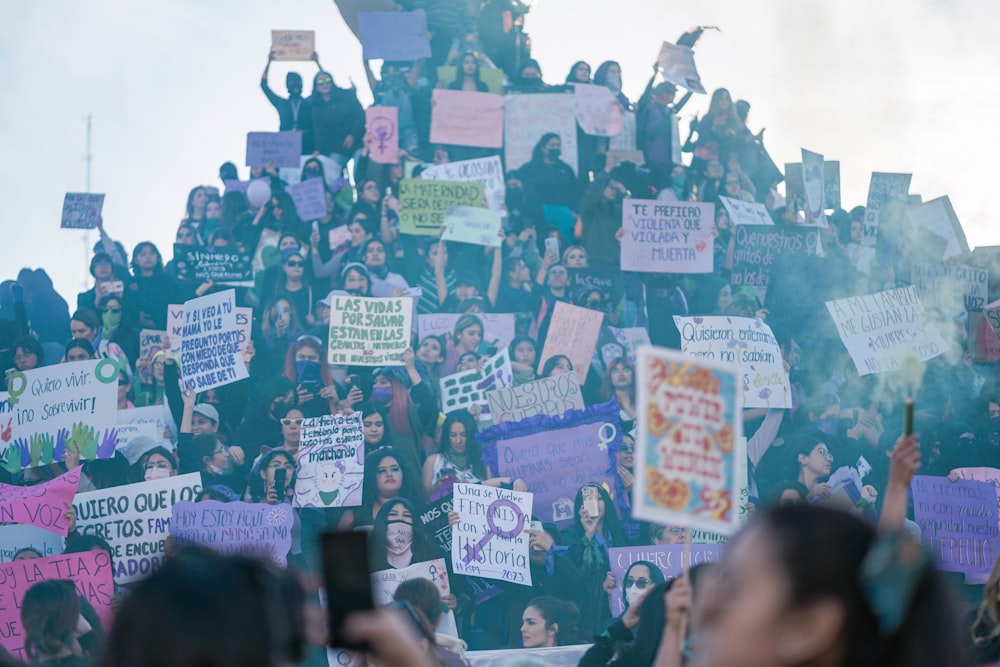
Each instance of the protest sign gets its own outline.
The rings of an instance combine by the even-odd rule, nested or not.
[[[8,375],[9,402],[13,412],[12,441],[9,445],[8,463],[19,459],[22,467],[34,467],[60,461],[67,450],[79,450],[82,460],[113,457],[116,444],[115,419],[119,370],[118,360],[103,359],[46,366],[23,372],[15,370]]]
[[[535,415],[561,416],[569,410],[584,410],[584,403],[579,382],[575,371],[519,385],[495,389],[486,393],[490,416],[494,424],[506,422],[517,422]]]
[[[419,519],[429,535],[433,536],[436,544],[447,553],[451,553],[452,533],[448,514],[453,510],[453,494],[448,494],[429,503],[419,512]]]
[[[73,504],[77,519],[77,530],[84,535],[94,535],[107,541],[113,550],[116,582],[122,584],[139,580],[159,568],[164,562],[164,542],[169,532],[172,506],[178,501],[192,501],[201,489],[201,477],[198,472],[159,479],[77,494]]]
[[[444,230],[441,236],[442,240],[493,247],[499,247],[504,239],[502,231],[502,218],[500,213],[491,209],[468,206],[449,206],[446,210],[443,222]]]
[[[142,329],[139,336],[140,348],[139,358],[136,363],[139,380],[142,385],[152,385],[154,381],[153,370],[153,357],[163,349],[163,339],[166,335],[166,331],[146,329]]]
[[[302,144],[302,132],[248,132],[247,136],[246,149],[246,165],[252,167],[263,167],[272,163],[278,167],[298,168],[300,163]]]
[[[399,162],[398,108],[393,106],[371,106],[366,109],[366,131],[371,137],[372,142],[369,148],[370,159],[376,164],[395,164]]]
[[[734,227],[735,245],[731,283],[737,286],[747,285],[752,287],[767,288],[770,277],[770,270],[777,256],[788,254],[811,256],[817,255],[820,245],[819,230],[815,227],[770,226],[758,225],[742,225]]]
[[[504,163],[508,170],[518,169],[531,160],[533,149],[544,134],[555,133],[559,135],[561,143],[561,159],[573,169],[574,173],[578,173],[578,159],[575,110],[575,94],[546,93],[542,94],[509,94],[504,96]]]
[[[877,237],[881,209],[890,198],[905,199],[910,183],[912,174],[873,172],[870,181],[863,222],[863,230],[862,245],[875,246]]]
[[[540,370],[549,358],[556,355],[565,355],[571,360],[572,368],[582,381],[586,380],[604,316],[604,313],[562,302],[557,302],[553,310],[553,314],[538,363]]]
[[[292,200],[299,218],[305,221],[318,220],[327,216],[325,191],[323,179],[316,177],[285,186],[285,190]]]
[[[625,199],[622,209],[622,223],[623,233],[620,252],[622,270],[642,272],[667,273],[711,273],[713,269],[714,205],[710,203],[678,202],[662,202],[649,200]]]
[[[0,644],[16,658],[28,663],[28,657],[24,650],[25,633],[20,614],[24,595],[33,585],[41,581],[60,579],[72,581],[78,595],[92,605],[107,632],[113,619],[111,607],[114,596],[110,558],[105,551],[87,551],[36,559],[9,562],[0,566],[0,575],[4,592],[0,597]]]
[[[154,405],[117,411],[117,425],[138,424],[148,424],[155,427],[157,434],[156,439],[164,439],[168,440],[175,439],[177,434],[177,429],[167,405]]]
[[[430,132],[430,142],[436,144],[489,148],[501,148],[503,144],[503,96],[486,92],[480,92],[440,89],[435,89],[432,94],[432,106]]]
[[[348,225],[340,225],[329,230],[328,237],[328,246],[331,251],[336,251],[343,246],[346,248],[350,241],[351,237]]]
[[[328,361],[332,364],[372,366],[402,365],[401,354],[410,344],[412,301],[409,297],[378,298],[337,296],[331,301],[329,348]]]
[[[28,524],[43,528],[64,537],[67,535],[69,527],[65,516],[66,508],[71,502],[76,494],[82,468],[78,467],[50,480],[33,486],[20,486],[0,484],[0,523],[11,523]]]
[[[515,336],[515,315],[510,313],[476,313],[475,317],[483,324],[483,341],[491,345],[496,341],[502,341],[508,344]],[[457,313],[437,313],[437,314],[417,315],[417,326],[418,336],[420,341],[429,336],[439,336],[447,334],[454,334],[455,325],[462,315]]]
[[[823,197],[826,210],[840,208],[840,165],[839,161],[824,160],[822,165],[823,183]],[[806,195],[804,189],[802,162],[798,163],[785,163],[785,194],[787,200],[797,197],[804,201]]]
[[[639,161],[631,160],[638,165],[644,164],[644,156],[641,149],[638,148],[636,143],[637,127],[636,114],[632,111],[624,111],[622,115],[623,123],[623,130],[620,134],[610,137],[609,141],[608,160],[613,159],[617,152],[620,156],[622,153],[634,155],[637,151],[641,158]],[[676,151],[681,150],[678,142],[676,145]],[[622,161],[619,157],[618,162]]]
[[[116,428],[118,437],[116,449],[127,459],[130,465],[135,465],[146,452],[162,440],[162,433],[158,431],[155,424],[144,423],[136,424],[118,424]],[[151,444],[147,439],[153,440]]]
[[[236,326],[235,290],[227,290],[186,301],[184,307],[184,324],[181,345],[181,370],[184,383],[200,392],[247,378],[248,372],[240,351],[239,333]]]
[[[995,302],[981,312],[973,311],[968,313],[968,337],[967,350],[972,356],[974,361],[981,362],[991,362],[1000,360],[1000,335],[995,327],[1000,327],[1000,302]]]
[[[425,180],[464,182],[478,182],[483,184],[487,208],[496,211],[503,211],[505,203],[505,181],[503,167],[498,155],[488,157],[447,163],[429,167],[420,173],[420,179]],[[474,206],[480,206],[478,201]]]
[[[624,328],[606,327],[616,340],[617,345],[606,344],[602,346],[601,353],[605,365],[610,365],[618,356],[619,351],[624,350],[624,356],[635,364],[637,360],[637,351],[640,346],[650,344],[648,330],[644,327],[630,327]]]
[[[445,414],[461,409],[467,409],[473,405],[478,405],[482,408],[480,419],[484,420],[492,418],[486,395],[491,390],[511,387],[514,383],[508,348],[504,348],[497,354],[484,362],[482,370],[464,371],[440,378],[440,390],[442,410]]]
[[[422,9],[410,12],[358,12],[357,17],[364,60],[380,59],[388,61],[413,61],[431,56],[426,13]]]
[[[181,350],[181,342],[183,338],[184,312],[184,304],[170,304],[167,308],[167,317],[166,334],[170,344],[165,356],[179,362]]]
[[[311,30],[271,30],[271,52],[275,61],[306,61],[311,60],[315,52],[315,32]]]
[[[911,484],[915,521],[920,526],[922,542],[929,548],[938,568],[943,571],[960,572],[970,575],[981,575],[991,571],[1000,546],[1000,530],[998,526],[997,495],[996,488],[992,482],[962,479],[952,482],[946,477],[915,476]]]
[[[10,524],[0,526],[0,563],[10,562],[21,549],[29,548],[34,550],[44,558],[62,553],[65,541],[63,537],[44,528],[26,524]]]
[[[483,460],[497,476],[523,479],[534,495],[535,513],[541,521],[551,521],[564,525],[574,518],[574,498],[580,487],[591,482],[611,484],[614,456],[621,442],[618,405],[614,400],[579,410],[568,410],[558,418],[539,414],[523,421],[499,423],[480,432],[477,437],[483,448]]]
[[[927,202],[907,207],[907,215],[914,230],[923,229],[940,238],[944,247],[943,254],[939,259],[944,260],[969,255],[971,251],[960,223],[948,197],[944,196]]]
[[[568,292],[574,299],[585,295],[585,291],[599,290],[606,303],[613,308],[623,300],[624,290],[621,277],[621,270],[603,265],[593,265],[588,267],[578,268],[568,268],[569,281],[567,287]]]
[[[824,185],[824,156],[801,148],[802,160],[802,175],[804,200],[808,224],[825,226],[827,222],[825,214],[826,207]]]
[[[989,294],[989,271],[971,266],[936,263],[911,262],[911,281],[921,302],[925,308],[938,308],[944,313],[951,316],[959,315],[966,311],[981,311],[986,304]]]
[[[364,457],[365,451],[361,412],[354,412],[348,416],[340,414],[309,418],[302,422],[298,459],[299,469],[296,479],[292,507],[355,507],[361,505],[364,474]]]
[[[937,329],[926,318],[924,310],[913,286],[826,302],[826,306],[836,326],[841,339],[854,361],[860,376],[896,370],[909,358],[925,361],[945,353],[946,344]]]
[[[486,85],[487,92],[497,94],[503,94],[504,84],[504,70],[497,68],[487,67],[486,63],[482,63],[479,69],[479,78],[482,83]],[[448,88],[450,84],[456,80],[458,68],[452,65],[446,65],[437,67],[437,80],[439,85]]]
[[[385,606],[391,604],[395,593],[400,584],[410,579],[425,579],[432,582],[442,596],[451,594],[448,578],[448,571],[444,558],[415,563],[403,568],[377,571],[371,574],[373,602],[377,606]]]
[[[267,183],[269,188],[270,178],[257,178],[244,181],[227,179],[223,181],[225,188],[225,193],[227,194],[231,192],[241,192],[246,193],[251,183],[255,181],[261,181]]]
[[[736,376],[737,367],[694,357],[663,348],[645,347],[640,349],[637,379],[638,433],[636,437],[635,469],[632,506],[634,517],[660,523],[704,529],[728,535],[737,529],[737,444],[742,437],[741,388]]]
[[[246,555],[264,558],[281,568],[287,564],[287,556],[292,544],[293,509],[286,504],[271,505],[264,503],[227,502],[207,500],[199,502],[184,501],[175,503],[171,509],[169,531],[181,547],[194,545],[208,548],[223,555]]]
[[[767,210],[764,204],[757,202],[747,202],[737,199],[721,196],[719,198],[724,206],[729,216],[732,225],[775,225]]]
[[[179,279],[195,281],[212,281],[216,283],[243,286],[253,286],[254,276],[250,255],[233,246],[224,247],[174,244],[174,258]]]
[[[527,586],[532,585],[528,556],[529,542],[525,529],[530,523],[532,515],[533,493],[510,491],[496,487],[460,483],[454,485],[453,508],[460,518],[453,528],[451,558],[454,573],[505,581]]]
[[[60,228],[81,229],[91,229],[96,228],[102,212],[105,195],[92,193],[65,193]]]
[[[607,86],[579,83],[574,83],[575,115],[577,122],[584,133],[595,136],[604,137],[610,137],[620,134],[624,129],[621,104]]]
[[[702,359],[712,360],[734,365],[738,370],[742,384],[743,408],[792,408],[792,400],[789,376],[784,367],[780,346],[769,327],[763,320],[744,317],[718,316],[690,317],[674,316],[674,321],[681,335],[681,349],[683,353]]]
[[[693,50],[689,47],[677,45],[664,41],[658,54],[656,63],[664,79],[693,92],[702,94],[706,92],[696,68]]]
[[[427,181],[422,179],[402,179],[399,184],[400,222],[400,231],[404,233],[424,235],[437,235],[449,206],[463,206],[480,207],[484,205],[484,184],[476,182]]]
[[[719,562],[725,545],[717,544],[673,544],[665,545],[626,547],[613,547],[609,549],[610,570],[615,575],[616,591],[611,593],[612,614],[617,617],[625,612],[624,597],[624,583],[625,575],[631,565],[639,560],[650,563],[658,569],[667,581],[677,578],[685,571],[696,565]]]

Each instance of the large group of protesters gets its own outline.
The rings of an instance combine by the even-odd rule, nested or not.
[[[801,197],[779,195],[784,177],[747,123],[750,104],[717,87],[704,114],[681,136],[677,112],[691,99],[656,71],[638,100],[625,96],[620,64],[576,62],[560,82],[490,22],[505,3],[494,1],[468,26],[471,16],[431,16],[432,57],[414,62],[384,62],[378,75],[368,71],[376,105],[397,107],[400,163],[382,165],[372,159],[373,138],[354,88],[341,88],[318,61],[308,96],[300,74],[286,75],[287,96],[271,90],[269,58],[260,85],[280,118],[275,130],[302,132],[302,165],[293,182],[322,179],[327,213],[314,221],[299,218],[282,170],[267,164],[242,175],[267,189],[238,187],[241,175],[233,163],[222,164],[218,180],[179,194],[176,245],[236,248],[254,259],[254,285],[236,287],[236,305],[253,309],[251,336],[241,353],[250,377],[200,393],[186,384],[168,338],[151,360],[140,355],[140,331],[167,329],[168,307],[233,287],[185,277],[165,249],[145,241],[130,249],[115,240],[115,220],[102,220],[90,267],[94,287],[67,300],[57,293],[44,268],[27,269],[0,285],[0,384],[8,373],[95,359],[118,361],[118,409],[161,405],[175,432],[129,442],[132,455],[88,460],[76,449],[48,466],[3,465],[0,482],[31,487],[80,467],[79,493],[199,472],[202,501],[290,504],[303,421],[322,416],[360,412],[364,431],[364,492],[360,507],[297,510],[286,573],[248,558],[231,560],[166,543],[166,566],[145,581],[115,587],[116,624],[106,628],[63,580],[32,587],[20,604],[27,660],[52,665],[323,664],[324,628],[300,585],[320,570],[320,534],[333,530],[369,530],[372,571],[449,558],[417,516],[459,482],[532,492],[530,484],[492,469],[476,436],[489,425],[477,409],[443,411],[439,380],[508,350],[515,386],[574,372],[586,406],[612,403],[620,435],[606,481],[579,487],[568,522],[530,524],[531,587],[449,572],[449,595],[420,580],[408,581],[395,593],[410,615],[359,614],[347,630],[370,644],[381,664],[467,665],[466,650],[527,649],[592,643],[580,665],[845,665],[986,664],[1000,660],[1000,571],[976,587],[935,569],[922,554],[906,496],[914,473],[945,476],[962,467],[1000,468],[1000,379],[968,312],[926,311],[951,349],[927,362],[922,384],[914,389],[857,369],[822,303],[908,285],[912,259],[905,219],[893,205],[883,206],[881,229],[896,237],[859,262],[864,206],[830,209],[820,231],[822,254],[771,266],[772,291],[755,290],[732,282],[736,233],[720,197],[763,204],[778,228],[810,224]],[[654,563],[634,562],[621,582],[611,573],[610,548],[721,540],[689,527],[644,522],[631,513],[638,405],[635,353],[616,338],[617,329],[644,329],[651,345],[681,349],[675,315],[757,317],[772,326],[792,388],[792,407],[743,410],[749,474],[749,527],[728,543],[721,560],[668,580]],[[559,133],[542,133],[528,162],[504,165],[503,239],[498,247],[458,243],[401,230],[399,183],[432,165],[504,154],[503,150],[434,144],[429,140],[434,88],[486,92],[485,70],[498,70],[508,93],[543,95],[571,91],[574,84],[603,85],[635,120],[635,136],[626,140],[643,158],[623,161],[608,139],[578,131],[575,160],[567,160]],[[622,206],[626,198],[715,204],[714,271],[700,274],[640,273],[621,270]],[[449,332],[413,338],[396,363],[379,367],[330,364],[331,308],[344,296],[413,298],[416,315],[459,314]],[[604,319],[590,366],[574,368],[569,349],[540,360],[557,303],[599,311]],[[863,460],[863,493],[847,510],[833,501],[830,473]],[[99,536],[78,530],[70,507],[65,552],[114,549]],[[504,341],[484,324],[493,313],[516,314],[516,335]],[[916,402],[915,437],[902,437],[905,393]],[[898,568],[871,572],[874,553],[889,554]],[[451,65],[456,75],[447,85],[437,80],[438,67]],[[450,611],[456,621],[450,635],[441,621]],[[616,594],[625,612],[612,616]],[[16,558],[43,556],[22,548]]]

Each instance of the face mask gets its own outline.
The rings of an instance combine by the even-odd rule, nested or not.
[[[561,149],[550,149],[546,151],[547,157],[551,160],[558,160],[561,155]]]
[[[322,177],[322,173],[316,169],[308,169],[305,173],[305,180]]]
[[[411,550],[413,539],[413,529],[412,525],[401,521],[392,521],[388,523],[387,532],[387,550],[391,553],[398,556],[403,555]]]
[[[163,468],[150,468],[145,471],[144,477],[145,481],[148,481],[165,478],[170,476],[170,470]]]
[[[391,386],[382,385],[373,387],[371,395],[371,401],[378,405],[384,406],[388,404],[392,397],[392,390]]]
[[[639,600],[645,591],[645,589],[640,589],[635,585],[628,587],[625,591],[625,597],[628,603],[629,607],[633,607]]]
[[[120,324],[122,316],[120,312],[114,312],[110,310],[106,310],[102,315],[102,322],[105,334],[105,337],[109,337],[116,331]]]
[[[686,179],[686,175],[682,173],[672,174],[670,178],[671,182],[671,187],[676,190],[679,191],[684,187]]]
[[[295,362],[296,366],[296,371],[299,382],[310,380],[318,379],[320,375],[320,363],[308,360],[300,360]]]

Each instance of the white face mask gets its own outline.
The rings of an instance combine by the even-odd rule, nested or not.
[[[413,526],[404,522],[389,522],[387,530],[387,550],[391,553],[398,556],[403,555],[411,550],[413,539]]]
[[[630,608],[637,604],[640,599],[647,589],[640,589],[635,585],[628,587],[625,591],[625,597]]]
[[[170,469],[155,467],[146,470],[144,476],[145,481],[149,481],[153,480],[166,478],[170,476]]]

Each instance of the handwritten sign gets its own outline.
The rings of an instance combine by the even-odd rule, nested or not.
[[[0,484],[0,522],[28,524],[44,528],[64,537],[68,534],[68,524],[64,516],[67,507],[76,494],[82,468],[78,467],[50,480],[33,486],[19,486]]]
[[[721,196],[719,198],[726,210],[733,225],[774,225],[773,221],[763,203],[755,202],[747,202],[737,199]]]
[[[364,474],[364,434],[360,411],[347,416],[339,414],[306,419],[302,424],[298,457],[299,471],[296,478],[293,506],[298,508],[307,507],[355,507],[361,505]]]
[[[531,522],[533,497],[532,493],[511,491],[493,487],[470,484],[455,484],[453,506],[460,519],[453,529],[452,546],[452,565],[455,573],[505,581],[527,586],[532,585],[528,555],[529,543],[525,529]]]
[[[837,327],[838,333],[856,365],[859,375],[886,372],[899,368],[907,358],[912,357],[924,362],[945,353],[946,344],[937,329],[927,321],[923,307],[913,287],[909,286],[860,296],[826,302],[827,308]]]
[[[972,575],[988,573],[992,568],[1000,547],[1000,530],[998,526],[997,497],[996,488],[992,482],[963,479],[952,482],[947,477],[915,476],[911,483],[915,520],[921,528],[922,541],[929,547],[939,569],[952,572],[960,572]]]
[[[503,144],[503,96],[493,93],[440,89],[434,89],[432,96],[432,107],[430,131],[430,142],[436,144],[490,148],[501,148]]]
[[[509,343],[515,336],[515,315],[508,313],[476,313],[476,317],[482,322],[484,330],[483,340],[487,342],[498,341]],[[455,325],[462,315],[455,313],[441,313],[435,314],[417,315],[418,337],[422,340],[429,336],[438,336],[446,334],[453,334]]]
[[[824,158],[822,166],[823,182],[823,197],[826,209],[839,209],[841,204],[840,185],[840,162],[833,160],[828,160]],[[786,199],[798,197],[804,201],[806,196],[803,178],[803,163],[785,163],[785,183]]]
[[[64,546],[64,538],[44,528],[26,524],[9,524],[0,526],[0,563],[11,562],[18,551],[25,548],[33,549],[44,558],[62,553]]]
[[[494,424],[506,422],[516,422],[535,415],[561,416],[570,410],[584,410],[584,403],[579,382],[574,371],[564,374],[538,380],[520,385],[494,389],[485,393],[491,417]]]
[[[205,547],[224,555],[246,555],[265,558],[281,568],[287,564],[287,556],[292,544],[292,530],[294,515],[292,508],[286,504],[271,505],[263,503],[204,501],[198,502],[182,501],[174,504],[171,510],[169,525],[170,534],[176,538],[180,546],[195,545]]]
[[[881,208],[891,199],[905,199],[908,192],[912,174],[873,172],[871,176],[863,222],[863,230],[862,245],[875,246],[878,233]]]
[[[631,565],[637,561],[643,561],[653,564],[664,576],[668,581],[676,578],[695,565],[719,562],[724,546],[717,544],[678,545],[663,545],[628,547],[613,547],[609,549],[609,555],[611,572],[615,575],[616,589],[611,595],[612,615],[618,616],[624,613],[624,582],[626,573]]]
[[[704,529],[729,535],[738,527],[736,445],[742,439],[741,388],[735,367],[701,359],[663,348],[648,347],[639,349],[637,388],[638,433],[636,439],[636,469],[633,489],[632,516],[656,522]]]
[[[271,163],[278,167],[298,168],[300,164],[302,151],[302,132],[297,132],[247,132],[246,165],[252,167],[263,167]]]
[[[112,619],[111,605],[114,597],[110,558],[105,551],[89,551],[45,558],[10,562],[0,566],[0,577],[3,581],[4,594],[0,596],[4,603],[0,605],[0,645],[21,661],[28,662],[28,657],[24,650],[25,635],[20,616],[22,601],[26,592],[36,583],[48,580],[63,579],[72,581],[79,596],[90,603],[100,618],[104,627],[109,629]]]
[[[62,211],[61,228],[80,229],[92,229],[97,227],[98,220],[101,216],[105,195],[92,193],[66,193]]]
[[[490,419],[490,410],[486,395],[490,390],[511,387],[513,383],[513,377],[508,348],[504,348],[496,355],[487,360],[483,365],[482,370],[460,372],[441,378],[440,383],[442,411],[446,414],[462,409],[468,409],[473,405],[479,405],[482,409],[480,419]]]
[[[364,60],[380,59],[388,61],[410,61],[431,57],[427,19],[423,9],[410,12],[358,12],[357,17]]]
[[[588,291],[599,290],[605,302],[612,305],[619,304],[624,295],[624,289],[621,277],[621,271],[614,267],[602,265],[593,265],[588,267],[574,268],[568,268],[569,282],[567,288],[570,294],[579,296]]]
[[[784,367],[779,344],[770,328],[764,321],[752,318],[723,316],[688,317],[674,316],[674,321],[681,335],[681,351],[691,356],[734,365],[739,369],[744,401],[743,408],[792,408],[792,399],[789,377]]]
[[[826,207],[824,185],[824,159],[823,155],[801,148],[802,160],[802,176],[807,218],[809,224],[825,226],[827,222],[825,214]]]
[[[304,61],[311,60],[315,50],[315,32],[311,30],[271,30],[272,41],[271,50],[276,61]]]
[[[573,169],[574,173],[578,172],[577,127],[575,114],[576,104],[574,94],[509,94],[504,96],[504,162],[509,170],[520,168],[531,159],[534,147],[544,134],[552,132],[559,135],[561,143],[561,159]]]
[[[575,100],[575,114],[577,122],[584,133],[595,136],[608,137],[620,134],[624,129],[621,106],[611,90],[602,85],[575,83],[573,85]]]
[[[503,241],[502,226],[502,218],[499,212],[490,209],[467,206],[449,206],[446,210],[443,221],[444,229],[441,238],[445,240],[491,247],[499,247]]]
[[[285,187],[285,191],[291,197],[299,217],[305,221],[319,220],[327,215],[324,181],[320,178],[311,178]]]
[[[702,94],[706,92],[696,68],[693,49],[685,46],[677,45],[664,41],[658,54],[656,63],[664,79],[693,92]]]
[[[979,311],[985,308],[989,293],[989,271],[971,266],[936,263],[912,262],[911,267],[911,283],[925,308],[940,308],[945,314],[956,315],[968,311]]]
[[[462,182],[477,182],[483,184],[487,207],[492,210],[500,212],[504,210],[505,202],[505,181],[503,168],[499,156],[490,157],[446,163],[430,167],[421,172],[420,177],[423,180]]]
[[[609,365],[616,359],[621,356],[620,352],[624,350],[625,356],[634,364],[637,360],[637,351],[640,346],[650,344],[648,330],[644,327],[628,327],[624,328],[606,327],[613,336],[617,344],[609,343],[601,347],[601,357],[605,364]]]
[[[409,297],[379,298],[335,296],[331,302],[329,348],[328,360],[330,364],[373,366],[402,365],[400,355],[410,344],[412,301]]]
[[[443,223],[448,208],[452,206],[462,206],[479,207],[484,204],[484,187],[482,183],[470,182],[426,181],[422,179],[401,179],[399,189],[400,215],[400,228],[403,233],[426,235],[436,235]]]
[[[820,242],[819,230],[814,227],[800,227],[749,225],[735,226],[733,232],[736,238],[731,281],[733,285],[765,288],[769,285],[771,267],[778,255],[789,254],[812,256],[817,254]]]
[[[909,206],[907,210],[908,219],[915,230],[923,229],[940,238],[944,247],[940,260],[947,260],[952,258],[966,256],[971,252],[966,237],[949,198],[945,196],[926,202]]]
[[[366,109],[366,130],[371,138],[371,145],[369,149],[370,160],[378,164],[395,164],[399,162],[398,107],[391,106],[371,106]]]
[[[710,203],[678,202],[662,202],[632,199],[626,199],[623,204],[622,217],[623,234],[620,253],[622,270],[664,273],[711,273],[713,269],[714,205]]]
[[[393,603],[396,590],[403,582],[412,579],[426,579],[435,585],[442,596],[451,594],[448,578],[448,573],[446,561],[442,558],[413,564],[404,568],[376,571],[371,574],[373,602],[378,606],[385,606]]]
[[[186,301],[184,307],[184,324],[181,345],[181,369],[184,382],[198,391],[203,391],[247,378],[249,374],[240,352],[240,341],[236,323],[235,290],[227,290]]]
[[[432,535],[436,543],[444,552],[451,553],[452,529],[449,522],[449,513],[453,508],[453,495],[449,494],[431,502],[420,511],[418,516],[420,521],[426,529],[428,534]]]
[[[174,256],[178,274],[181,279],[196,281],[211,281],[221,284],[232,284],[244,286],[252,286],[254,278],[250,255],[241,251],[235,246],[224,247],[183,245],[174,244]]]
[[[137,369],[140,383],[147,385],[152,385],[154,381],[152,364],[154,355],[161,351],[163,346],[163,339],[166,335],[166,331],[142,329],[139,336],[140,346],[139,363],[137,362]]]
[[[573,369],[585,382],[604,317],[603,313],[557,301],[538,364],[541,369],[549,358],[556,355],[565,355],[571,360]]]

